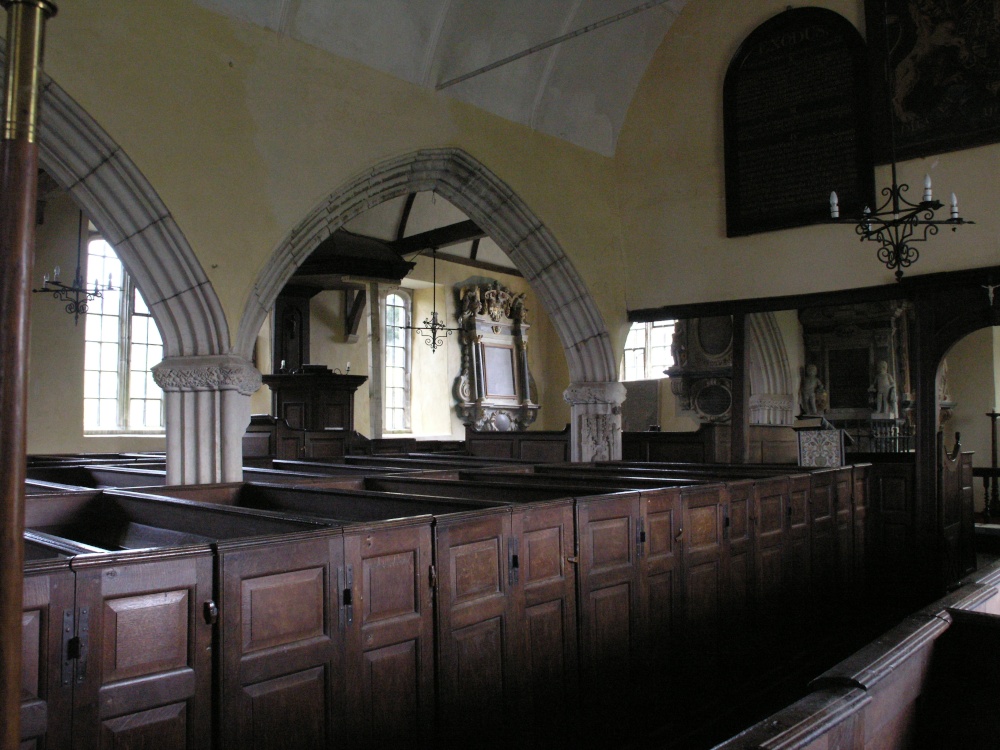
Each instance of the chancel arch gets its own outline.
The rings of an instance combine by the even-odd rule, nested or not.
[[[321,242],[352,218],[382,202],[413,192],[435,191],[476,222],[512,260],[541,300],[563,344],[571,381],[565,395],[572,408],[571,450],[574,460],[620,457],[620,408],[625,388],[617,381],[615,362],[607,328],[587,288],[553,235],[516,194],[492,172],[460,148],[422,150],[380,164],[339,186],[291,231],[274,252],[253,287],[239,325],[234,350],[241,358],[250,356],[258,332],[279,293],[297,269]]]
[[[40,108],[40,166],[67,191],[112,246],[145,297],[163,339],[164,361],[155,368],[158,382],[165,392],[168,482],[214,482],[238,479],[241,473],[240,437],[249,418],[249,395],[259,387],[260,376],[247,359],[230,355],[228,326],[219,299],[188,242],[158,194],[127,154],[82,107],[51,79],[44,76]],[[6,44],[0,40],[0,65],[6,66]]]

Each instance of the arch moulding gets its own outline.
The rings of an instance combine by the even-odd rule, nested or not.
[[[229,481],[240,478],[242,461],[240,439],[249,419],[249,394],[259,387],[260,375],[246,358],[232,356],[229,347],[230,334],[222,306],[199,261],[163,201],[132,160],[82,107],[48,77],[43,75],[40,114],[39,151],[40,165],[70,194],[112,246],[142,292],[163,338],[164,360],[154,368],[154,376],[165,392],[168,483]],[[0,40],[0,68],[6,65],[6,45]]]
[[[422,150],[382,163],[344,183],[320,203],[283,239],[258,277],[242,314],[233,353],[249,358],[257,334],[281,289],[317,246],[349,220],[384,201],[413,192],[434,190],[470,217],[505,251],[535,291],[561,338],[572,383],[565,395],[573,410],[572,451],[574,460],[620,457],[620,406],[623,388],[616,381],[613,352],[606,326],[585,284],[549,230],[502,180],[460,148]]]

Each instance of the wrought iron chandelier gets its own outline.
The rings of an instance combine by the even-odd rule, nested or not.
[[[894,121],[891,109],[894,96],[894,85],[889,73],[889,41],[887,4],[883,1],[883,16],[886,48],[884,62],[885,89],[887,93],[888,125],[892,184],[879,191],[886,200],[874,211],[866,205],[855,227],[861,241],[872,241],[878,243],[877,258],[890,270],[894,270],[897,281],[902,279],[903,271],[919,259],[919,251],[912,243],[925,241],[938,233],[941,226],[950,226],[953,232],[959,225],[976,223],[960,217],[955,192],[950,195],[950,217],[942,220],[934,217],[944,204],[933,198],[931,179],[929,173],[925,177],[922,200],[916,204],[903,197],[909,190],[909,184],[898,182],[895,150]],[[836,191],[830,194],[830,215],[833,220],[841,219]]]
[[[912,243],[925,241],[931,236],[938,234],[940,225],[950,226],[954,232],[958,225],[976,223],[960,217],[955,192],[950,196],[950,216],[946,219],[935,219],[936,212],[944,207],[940,201],[933,199],[930,175],[925,176],[923,197],[919,203],[910,202],[903,197],[909,189],[907,183],[897,183],[896,164],[894,158],[891,165],[892,185],[882,188],[881,194],[886,197],[884,203],[874,212],[867,206],[863,209],[862,216],[854,229],[862,241],[868,240],[878,243],[877,258],[890,270],[894,270],[897,281],[902,279],[904,269],[912,265],[919,257],[919,251]],[[837,192],[831,192],[830,209],[832,219],[840,219]]]
[[[437,348],[443,346],[445,338],[462,329],[455,327],[449,327],[443,322],[439,318],[436,306],[436,249],[432,249],[432,312],[430,318],[425,318],[421,326],[404,325],[395,327],[402,329],[411,330],[424,338],[424,342],[431,348],[432,353],[436,353]]]
[[[51,276],[46,272],[43,276],[43,283],[42,288],[32,289],[32,293],[49,293],[57,300],[65,303],[65,311],[74,316],[74,324],[78,325],[79,317],[88,311],[88,304],[96,299],[101,299],[104,291],[113,291],[112,280],[110,273],[106,287],[101,287],[96,278],[92,289],[88,289],[83,279],[81,262],[85,219],[82,210],[79,215],[78,230],[77,259],[75,275],[71,285],[66,285],[60,281],[60,268],[57,264],[53,269]]]

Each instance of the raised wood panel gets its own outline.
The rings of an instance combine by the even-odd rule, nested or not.
[[[222,748],[293,747],[323,747],[334,734],[335,721],[345,713],[343,693],[343,643],[337,615],[341,598],[337,583],[345,561],[342,532],[333,530],[283,539],[279,537],[254,543],[219,543],[216,562],[221,591],[219,736]]]
[[[421,685],[421,674],[428,666],[420,664],[419,641],[413,639],[369,650],[362,653],[363,666],[360,685],[364,701],[362,719],[362,745],[369,747],[419,747],[426,741],[430,726],[422,726],[421,702],[430,700],[425,691],[413,688]]]
[[[688,638],[702,647],[717,640],[725,607],[724,602],[726,582],[724,577],[728,563],[728,545],[723,543],[724,510],[728,503],[728,495],[723,485],[710,485],[703,487],[682,489],[682,502],[685,532],[684,563],[684,596],[686,620],[685,630]]]
[[[591,573],[602,573],[632,566],[632,549],[634,530],[634,519],[630,514],[592,522],[586,529],[588,537],[586,546],[591,550],[592,556]]]
[[[364,747],[415,747],[424,745],[432,735],[434,710],[434,628],[431,581],[432,537],[430,520],[420,522],[359,529],[347,533],[344,540],[345,564],[353,570],[353,605],[355,614],[345,629],[345,668],[348,736]]]
[[[587,616],[590,622],[589,637],[584,645],[587,653],[589,668],[601,679],[616,682],[627,677],[630,664],[633,635],[633,619],[629,613],[635,596],[632,584],[624,582],[591,592],[587,600]]]
[[[612,697],[637,664],[640,644],[634,633],[641,620],[640,570],[637,560],[636,542],[641,510],[639,493],[630,493],[608,498],[582,498],[577,500],[577,529],[579,544],[580,661],[581,675],[589,701],[597,702]]]
[[[838,578],[842,592],[850,591],[854,578],[855,559],[854,544],[854,486],[853,471],[849,466],[836,470],[835,481],[835,516],[837,531],[837,550]]]
[[[834,598],[830,595],[836,591],[839,578],[838,540],[836,524],[836,507],[837,495],[835,470],[821,470],[813,473],[809,496],[811,582],[810,586],[816,600],[832,605]]]
[[[303,641],[323,636],[326,623],[325,615],[327,599],[325,565],[306,569],[247,578],[241,581],[242,627],[242,649],[244,654]]]
[[[790,488],[788,478],[760,479],[754,483],[754,496],[756,527],[754,554],[755,576],[755,588],[758,610],[766,616],[778,612],[786,594],[788,574],[786,568],[788,555],[786,549],[791,506]]]
[[[753,560],[754,544],[751,529],[751,509],[754,497],[754,483],[749,481],[728,482],[725,495],[726,500],[723,526],[725,575],[724,580],[724,615],[729,626],[729,631],[734,631],[749,624],[751,604],[754,594],[753,588],[754,568]]]
[[[340,458],[346,454],[347,434],[330,436],[313,433],[305,433],[304,457],[308,459],[317,459]]]
[[[492,596],[502,596],[501,578],[504,561],[502,557],[502,545],[503,537],[498,536],[453,547],[450,555],[452,589],[451,590],[451,601],[456,604]]]
[[[809,506],[811,475],[795,475],[788,478],[788,505],[786,509],[787,522],[785,540],[786,557],[784,587],[787,595],[792,601],[808,596],[811,579],[811,524]]]
[[[307,423],[307,406],[305,402],[295,402],[285,401],[282,405],[280,417],[285,420],[289,427],[293,429],[304,429]]]
[[[166,750],[181,750],[187,747],[187,703],[178,703],[152,709],[105,721],[101,727],[100,750],[144,750],[149,747]]]
[[[329,731],[327,717],[328,670],[324,667],[315,667],[248,686],[242,689],[244,699],[240,702],[246,707],[240,718],[240,735],[248,740],[237,747],[255,750],[284,750],[288,748],[307,750],[323,750],[328,747]]]
[[[680,602],[681,549],[683,544],[679,539],[682,523],[680,490],[675,489],[642,492],[641,511],[646,538],[641,559],[641,573],[642,599],[640,621],[644,626],[643,636],[644,644],[643,650],[648,660],[647,666],[654,671],[668,667],[673,656],[672,645],[677,634],[677,619]]]
[[[515,675],[519,697],[517,708],[519,714],[542,735],[558,727],[576,705],[578,694],[578,661],[576,583],[576,567],[566,559],[574,554],[574,502],[565,500],[520,506],[512,509],[512,534],[516,543],[517,577],[511,588],[514,617],[523,623],[521,630],[520,666]]]
[[[511,517],[509,508],[467,516],[439,517],[435,529],[435,565],[438,572],[438,610],[437,632],[439,717],[445,737],[452,741],[471,736],[468,732],[483,731],[493,738],[503,733],[503,725],[498,718],[510,710],[517,696],[509,679],[518,657],[518,622],[512,617],[509,591],[508,548],[511,535]]]
[[[297,460],[303,458],[304,450],[304,444],[302,436],[289,436],[279,435],[276,441],[277,445],[276,447],[277,453],[276,458],[280,460]]]
[[[212,598],[212,553],[208,548],[134,555],[124,559],[112,555],[73,559],[76,570],[76,625],[78,634],[89,634],[86,672],[78,662],[75,677],[73,723],[74,742],[79,746],[142,747],[155,740],[164,748],[206,748],[211,746],[212,626],[205,621],[201,605]]]
[[[104,673],[106,681],[112,682],[188,666],[188,623],[190,608],[189,591],[185,589],[105,600],[103,621],[104,629]]]
[[[715,633],[721,617],[720,607],[722,570],[718,561],[715,560],[687,568],[687,613],[689,622],[698,640],[712,637]]]

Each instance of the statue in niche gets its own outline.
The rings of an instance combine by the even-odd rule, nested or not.
[[[877,364],[877,370],[874,381],[868,389],[872,400],[873,418],[893,419],[897,417],[895,380],[889,372],[888,363],[884,360],[880,360]]]
[[[800,387],[800,407],[802,416],[822,414],[826,407],[826,388],[818,377],[816,364],[809,364],[805,368]]]

